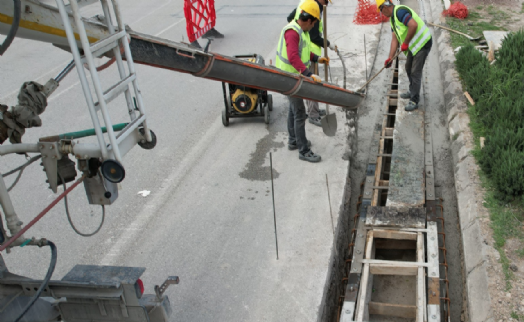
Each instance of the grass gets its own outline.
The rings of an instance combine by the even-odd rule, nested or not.
[[[506,290],[508,291],[513,287],[511,282],[514,278],[514,274],[509,268],[511,263],[505,252],[504,248],[506,240],[515,238],[520,240],[524,246],[524,233],[523,227],[524,219],[524,198],[517,199],[510,203],[502,203],[496,197],[496,192],[486,175],[481,170],[479,173],[482,185],[486,191],[483,204],[489,211],[491,223],[491,227],[493,231],[494,247],[500,254],[500,262],[504,273]],[[475,106],[468,105],[468,113],[470,116],[470,127],[473,134],[476,147],[473,152],[473,156],[478,156],[480,149],[480,137],[485,136],[486,130],[480,122],[480,116],[475,110]],[[524,247],[523,248],[517,251],[517,255],[524,256]]]
[[[524,258],[524,247],[522,249],[521,247],[518,251],[517,249],[517,254],[520,258]]]
[[[524,13],[524,3],[522,3],[522,7],[520,13]]]
[[[470,10],[467,18],[461,20],[457,18],[449,17],[445,20],[450,28],[468,35],[475,38],[483,36],[482,32],[486,30],[507,30],[500,25],[504,23],[509,15],[504,12],[499,10],[492,6],[488,7],[487,11],[490,16],[490,21],[485,21],[485,19],[481,17],[481,13],[485,8],[477,5],[476,10]],[[455,33],[450,33],[452,48],[465,45],[471,41],[463,36]],[[505,17],[507,18],[500,18]]]
[[[511,313],[511,318],[512,318],[520,322],[523,322],[524,320],[524,315],[519,315],[517,312],[513,311]]]

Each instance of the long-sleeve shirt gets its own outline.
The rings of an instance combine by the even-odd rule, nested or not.
[[[286,43],[287,56],[290,63],[293,67],[303,75],[309,77],[313,74],[305,65],[302,61],[298,49],[300,38],[299,34],[293,29],[290,29],[285,32],[284,36]],[[317,62],[319,57],[312,52],[310,54],[310,60],[313,62]]]
[[[324,47],[324,40],[319,30],[320,22],[319,23],[318,19],[313,28],[309,31],[311,42],[322,48]],[[296,15],[296,9],[297,11],[296,7],[287,18],[287,21],[290,22],[293,20]],[[320,14],[322,17],[323,8],[324,7],[317,2],[319,1],[315,1],[319,4],[320,10]],[[329,40],[327,43],[328,48],[330,44]]]

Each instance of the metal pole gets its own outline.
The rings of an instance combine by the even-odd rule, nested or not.
[[[328,195],[328,199],[330,211],[331,221],[332,225],[333,235],[335,234],[334,223],[332,212],[332,209],[330,199],[330,193],[328,181],[328,176],[326,173],[326,183]]]
[[[278,252],[278,239],[277,234],[276,215],[275,208],[274,189],[273,177],[272,158],[272,154],[270,151],[270,163],[271,175],[272,195],[273,206],[274,220],[275,237],[276,245],[276,250],[277,260],[279,259]]]

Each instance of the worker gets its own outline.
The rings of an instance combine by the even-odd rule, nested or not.
[[[418,108],[418,104],[420,99],[420,92],[423,68],[427,57],[432,47],[432,38],[429,29],[413,9],[403,5],[394,5],[388,0],[377,0],[376,2],[378,11],[390,18],[390,22],[392,31],[392,38],[389,56],[385,63],[386,68],[391,67],[393,58],[399,45],[402,52],[408,52],[405,67],[409,81],[409,92],[401,93],[400,98],[411,99],[405,108],[406,111],[412,111]]]
[[[311,42],[310,49],[316,56],[321,56],[322,48],[324,47],[323,28],[323,20],[319,19],[309,33]],[[326,115],[326,111],[319,108],[319,103],[315,101],[306,100],[306,104],[308,109],[309,122],[317,126],[321,126],[321,117]],[[290,22],[297,19],[300,13],[299,6],[307,0],[301,0],[298,7],[293,10],[287,17],[287,21]],[[333,2],[330,0],[315,0],[319,7],[321,18],[323,11],[323,6]],[[328,40],[327,45],[331,50],[336,51],[337,49],[336,45]],[[313,71],[318,74],[318,64],[314,63],[312,67]]]
[[[313,0],[306,0],[299,7],[300,12],[297,19],[293,20],[283,28],[277,48],[276,67],[284,71],[297,74],[301,74],[307,77],[311,77],[315,82],[321,82],[321,78],[309,70],[312,61],[324,64],[329,64],[329,58],[319,56],[310,51],[310,39],[309,32],[320,18],[320,10],[318,4]],[[289,96],[288,97],[290,104],[288,116],[288,130],[289,134],[288,145],[289,150],[299,149],[299,159],[311,162],[321,162],[321,156],[314,153],[310,148],[311,142],[307,140],[305,130],[305,123],[307,116],[303,99]]]

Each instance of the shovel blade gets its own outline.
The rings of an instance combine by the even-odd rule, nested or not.
[[[336,114],[329,114],[327,115],[321,119],[321,124],[323,131],[326,135],[331,137],[336,135],[337,127],[337,121]]]

